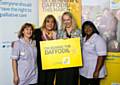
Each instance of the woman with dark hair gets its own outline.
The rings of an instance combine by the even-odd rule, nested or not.
[[[21,28],[18,36],[19,40],[13,42],[12,53],[11,59],[12,59],[13,76],[13,81],[14,85],[36,85],[37,83],[37,75],[38,77],[37,67],[36,63],[37,63],[36,59],[37,57],[37,53],[36,44],[34,40],[33,39],[33,33],[34,29],[33,25],[29,23],[25,23]]]
[[[83,43],[82,42],[83,46],[82,48],[83,60],[83,67],[79,69],[80,79],[80,85],[100,85],[100,79],[105,77],[106,73],[106,71],[104,63],[107,53],[106,44],[105,40],[99,35],[99,33],[96,28],[94,24],[90,21],[87,21],[83,23],[82,27],[82,31]]]
[[[57,27],[57,22],[54,16],[52,15],[47,15],[44,20],[42,25],[41,28],[35,30],[34,35],[35,33],[35,37],[37,49],[37,57],[38,71],[38,85],[53,85],[54,81],[55,71],[53,70],[42,70],[41,58],[40,51],[40,46],[39,42],[42,41],[52,40],[56,39],[56,33],[58,26]]]
[[[85,26],[90,26],[92,28],[93,32],[93,33],[97,33],[99,36],[99,33],[97,29],[94,24],[90,21],[87,21],[83,23],[82,28],[82,37],[85,37],[86,35],[85,30]]]

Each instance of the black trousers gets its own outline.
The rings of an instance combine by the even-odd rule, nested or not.
[[[37,56],[38,54],[37,58],[38,72],[38,84],[36,85],[53,85],[54,81],[55,74],[55,70],[42,70],[42,66],[40,53],[38,52]]]
[[[78,85],[78,76],[79,78],[78,72],[78,68],[77,67],[75,68],[69,68],[61,69],[56,71],[56,85]]]
[[[36,84],[28,84],[31,85],[38,85]]]
[[[53,70],[43,70],[39,69],[38,72],[39,70],[38,75],[38,85],[54,85],[53,82],[54,84],[55,71]]]
[[[100,85],[100,79],[99,78],[95,79],[89,79],[82,76],[80,76],[80,85]]]

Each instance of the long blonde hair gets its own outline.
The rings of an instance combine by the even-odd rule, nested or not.
[[[64,15],[68,15],[72,20],[72,29],[74,29],[78,28],[77,24],[73,16],[70,12],[65,12],[62,14],[61,21],[61,27],[64,31],[65,30],[65,26],[63,22],[63,17]]]

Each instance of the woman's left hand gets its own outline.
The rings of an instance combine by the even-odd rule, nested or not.
[[[93,74],[93,78],[98,78],[99,74],[99,71],[95,71]]]

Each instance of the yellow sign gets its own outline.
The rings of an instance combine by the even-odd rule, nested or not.
[[[41,41],[40,44],[41,52],[42,64],[42,68],[43,70],[52,69],[58,69],[62,68],[77,67],[82,66],[82,62],[81,49],[80,42],[80,38],[71,38],[69,39],[61,39],[55,40],[45,41]]]

